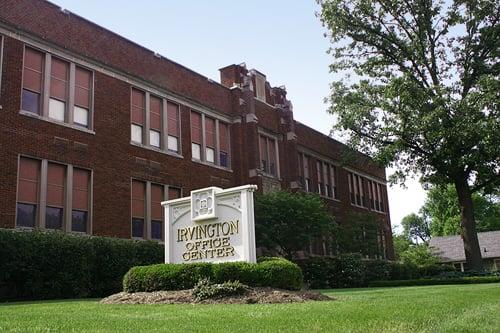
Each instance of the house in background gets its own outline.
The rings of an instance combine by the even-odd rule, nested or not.
[[[433,254],[437,255],[442,260],[440,262],[452,264],[463,272],[468,269],[466,262],[463,241],[460,235],[456,235],[452,236],[435,237],[430,240],[429,245]],[[478,238],[484,265],[486,269],[493,271],[500,271],[500,231],[492,231],[486,232],[478,233]]]

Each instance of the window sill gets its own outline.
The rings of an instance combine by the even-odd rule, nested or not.
[[[130,144],[134,146],[152,151],[167,155],[181,159],[183,159],[183,156],[175,152],[171,151],[166,151],[155,147],[149,146],[131,141],[130,140]]]
[[[95,131],[87,129],[77,125],[70,124],[45,117],[27,111],[21,110],[19,112],[20,115],[27,116],[33,118],[51,123],[73,129],[90,134],[95,135]]]
[[[260,174],[263,176],[267,177],[268,178],[274,179],[278,181],[281,181],[281,178],[275,175],[270,174],[264,171],[260,170]]]
[[[192,162],[207,166],[222,170],[229,172],[233,172],[233,170],[232,169],[220,166],[217,165],[209,162],[207,162],[192,158]]]
[[[320,195],[321,198],[327,199],[331,201],[339,202],[339,203],[342,201],[336,198],[331,197],[323,195]]]
[[[362,209],[369,211],[368,207],[362,206],[355,204],[351,203],[351,206]]]
[[[56,233],[58,232],[70,235],[79,236],[91,236],[91,234],[86,232],[69,231],[65,231],[61,229],[53,229],[37,227],[33,227],[15,226],[14,230],[19,231],[32,231],[30,232],[38,231],[50,233]]]

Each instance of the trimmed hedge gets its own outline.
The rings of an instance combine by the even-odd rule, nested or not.
[[[413,286],[436,285],[468,284],[493,283],[500,283],[500,276],[470,276],[472,277],[452,278],[445,278],[423,279],[400,280],[386,281],[373,281],[368,284],[369,287],[382,287],[405,286]]]
[[[301,289],[303,285],[303,278],[301,269],[295,264],[284,259],[272,259],[255,264],[242,262],[210,263],[168,264],[163,264],[144,266],[137,266],[130,269],[124,277],[123,282],[123,290],[127,292],[149,292],[163,290],[180,290],[193,288],[197,282],[203,279],[209,279],[214,283],[223,283],[229,281],[238,281],[244,284],[254,287],[271,287],[284,289],[297,290]]]
[[[133,266],[150,264],[163,262],[164,248],[159,243],[144,241],[134,241],[121,239],[91,236],[80,236],[56,232],[0,230],[0,300],[25,299],[43,299],[97,297],[102,297],[121,291],[123,275]]]
[[[386,280],[396,280],[417,279],[437,276],[448,273],[454,270],[453,266],[447,265],[442,265],[420,266],[382,260],[365,260],[358,254],[350,254],[334,257],[313,257],[294,261],[302,268],[304,276],[304,281],[309,287],[314,289],[329,288],[339,288],[360,287],[367,286],[371,281]]]

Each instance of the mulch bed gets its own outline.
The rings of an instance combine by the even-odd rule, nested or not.
[[[102,299],[99,303],[106,304],[258,304],[266,304],[285,303],[315,301],[330,301],[334,299],[322,294],[310,291],[292,291],[269,288],[250,288],[245,295],[238,295],[220,298],[197,301],[192,295],[192,290],[170,291],[145,292],[131,293],[121,292]]]

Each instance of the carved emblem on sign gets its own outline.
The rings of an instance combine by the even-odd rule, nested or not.
[[[199,221],[207,219],[211,219],[216,217],[216,213],[215,194],[223,190],[216,187],[212,187],[204,189],[191,192],[191,209],[192,215],[191,217],[193,221]]]

